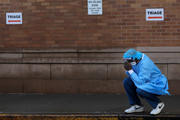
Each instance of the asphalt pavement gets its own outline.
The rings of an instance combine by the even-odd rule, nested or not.
[[[0,113],[13,114],[64,114],[77,113],[75,114],[82,113],[89,113],[87,114],[95,113],[114,114],[112,113],[119,114],[124,114],[124,110],[129,107],[128,99],[126,95],[108,94],[55,94],[0,94]],[[175,96],[171,95],[173,96],[161,96],[160,99],[165,103],[165,107],[162,113],[160,114],[165,115],[180,115],[180,96]],[[146,101],[142,99],[142,101],[145,107],[145,112],[141,114],[149,114],[149,113],[152,109]]]

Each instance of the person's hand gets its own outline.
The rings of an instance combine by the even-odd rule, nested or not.
[[[129,71],[130,70],[132,69],[132,65],[130,63],[126,62],[125,61],[124,66],[125,70]]]

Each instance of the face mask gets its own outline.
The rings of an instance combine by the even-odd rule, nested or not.
[[[131,62],[132,67],[134,65],[136,65],[136,62]]]

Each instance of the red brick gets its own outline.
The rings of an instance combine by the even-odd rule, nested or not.
[[[147,1],[140,1],[136,0],[122,1],[124,0],[117,1],[111,0],[103,1],[103,15],[97,16],[89,16],[87,12],[87,1],[81,0],[56,0],[52,1],[48,0],[30,0],[26,1],[22,0],[20,3],[18,0],[9,1],[11,0],[0,0],[1,8],[1,17],[2,21],[0,21],[1,33],[1,40],[3,40],[3,43],[1,43],[0,48],[63,48],[76,48],[80,49],[87,48],[85,49],[96,48],[108,48],[119,47],[126,46],[124,47],[137,46],[177,46],[180,44],[177,40],[180,33],[179,29],[180,19],[179,10],[180,12],[179,4],[179,0],[169,0]],[[150,22],[145,20],[145,8],[157,8],[161,7],[165,9],[165,21],[154,22],[152,21]],[[5,25],[5,12],[23,12],[23,25]],[[169,40],[168,44],[163,42],[163,39]]]

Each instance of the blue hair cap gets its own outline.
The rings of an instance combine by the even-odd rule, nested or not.
[[[136,59],[140,60],[142,57],[142,53],[138,51],[137,51],[134,49],[130,49],[124,53],[123,58],[124,59],[130,59],[135,60]]]

